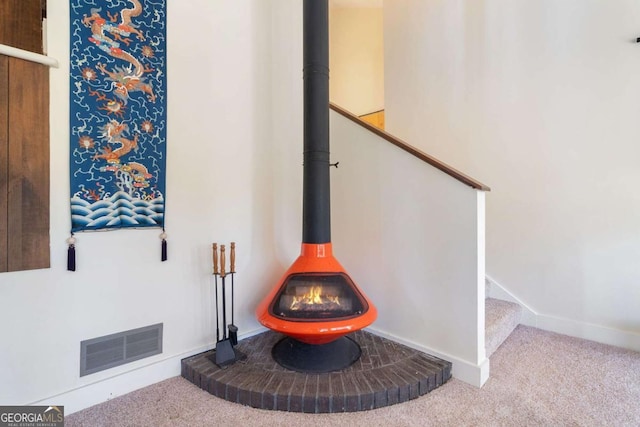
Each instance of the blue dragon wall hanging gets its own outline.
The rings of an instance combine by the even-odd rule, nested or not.
[[[166,124],[166,0],[70,0],[70,140],[71,236],[69,240],[69,270],[75,270],[75,232],[94,230],[155,227],[162,228],[162,260],[166,260],[165,220]]]

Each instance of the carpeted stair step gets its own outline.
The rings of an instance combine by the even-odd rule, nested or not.
[[[485,339],[486,357],[490,357],[495,351],[513,331],[520,322],[522,314],[522,307],[516,303],[490,298],[485,299]]]

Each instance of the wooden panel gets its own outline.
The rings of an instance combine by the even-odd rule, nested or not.
[[[8,189],[8,250],[9,254],[8,271],[14,271],[49,267],[49,121],[48,117],[49,93],[48,67],[15,58],[9,58],[9,100],[11,107],[9,113],[9,166]]]
[[[9,58],[0,54],[0,272],[6,272],[8,268],[8,256],[7,245],[8,241],[7,206],[8,178],[8,104]]]
[[[42,42],[42,7],[41,0],[0,0],[0,44],[3,44],[41,54],[43,53]]]

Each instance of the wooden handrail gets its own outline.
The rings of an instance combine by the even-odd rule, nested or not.
[[[450,166],[431,156],[388,133],[364,121],[357,116],[350,112],[333,103],[330,103],[330,108],[339,114],[372,132],[401,149],[411,154],[421,160],[438,169],[459,181],[475,189],[483,191],[490,191],[490,187],[470,177]]]

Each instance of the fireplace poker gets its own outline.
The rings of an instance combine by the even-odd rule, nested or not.
[[[213,243],[212,247],[213,251],[213,272],[215,283],[215,290],[214,288],[215,295],[215,303],[216,307],[215,311],[216,321],[216,342],[220,341],[219,340],[219,321],[218,304],[219,306],[218,297],[218,282],[217,280],[219,272],[218,267],[218,251],[217,244]]]
[[[230,264],[231,286],[231,323],[228,327],[229,331],[229,337],[232,345],[237,345],[237,333],[238,329],[234,322],[234,286],[235,264],[235,242],[230,242]]]
[[[227,326],[226,317],[226,302],[225,279],[226,274],[225,271],[225,265],[226,261],[225,256],[225,245],[221,245],[220,252],[221,250],[220,257],[221,264],[220,267],[220,274],[222,281],[222,305],[223,327],[223,340],[227,340],[226,324]]]

